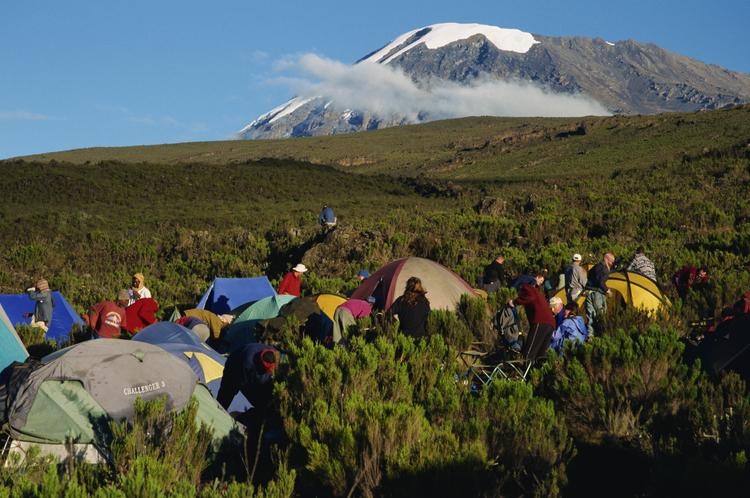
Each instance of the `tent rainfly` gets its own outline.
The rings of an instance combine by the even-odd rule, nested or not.
[[[216,278],[197,304],[197,308],[209,310],[218,315],[228,313],[245,304],[257,301],[263,298],[276,295],[275,290],[266,276],[247,278]]]

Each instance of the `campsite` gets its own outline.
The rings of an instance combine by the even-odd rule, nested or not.
[[[506,2],[407,1],[213,2],[188,1],[68,2],[44,0],[4,4],[0,16],[0,261],[0,498],[669,498],[750,496],[750,59],[747,48],[750,1]]]
[[[721,146],[700,137],[680,138],[680,151],[644,165],[622,159],[618,167],[599,169],[582,154],[578,171],[480,181],[359,172],[290,158],[210,164],[177,161],[131,162],[125,149],[120,160],[15,160],[3,162],[0,291],[3,362],[22,361],[22,342],[42,365],[19,377],[28,396],[11,405],[7,454],[26,454],[22,463],[0,469],[0,484],[14,496],[41,492],[135,495],[382,496],[579,496],[597,494],[607,482],[610,496],[735,495],[749,483],[750,403],[746,382],[746,327],[708,355],[695,349],[705,335],[695,323],[719,322],[722,309],[750,290],[749,221],[750,153],[746,141]],[[517,290],[504,286],[483,298],[474,292],[485,265],[502,252],[511,275],[546,267],[555,279],[576,252],[590,269],[607,250],[617,254],[609,312],[598,323],[595,337],[519,369],[511,362],[496,363],[478,345],[499,340],[492,316]],[[285,354],[275,376],[272,416],[264,427],[269,454],[243,454],[243,429],[215,401],[227,353],[253,341],[273,341]],[[80,314],[128,284],[134,271],[141,272],[158,303],[157,322],[129,339],[82,340]],[[423,338],[411,338],[377,314],[342,319],[338,310],[350,299],[387,309],[412,275],[420,275],[433,305]],[[173,320],[194,306],[238,316],[211,348]],[[23,314],[34,310],[23,290],[42,276],[48,279],[57,303],[47,335],[28,326]],[[617,118],[629,137],[607,131],[618,147],[636,152],[649,141],[651,117]],[[690,115],[696,121],[750,133],[747,107]],[[685,265],[707,265],[710,285],[679,297],[671,276]],[[301,299],[275,294],[283,274],[299,262],[307,266]],[[624,270],[637,245],[645,245],[658,273],[656,282]],[[466,119],[423,128],[424,140],[465,133]],[[335,207],[339,225],[325,232],[315,221],[323,203]],[[117,399],[105,387],[125,380],[131,388]],[[21,193],[32,177],[42,204]],[[150,208],[143,215],[128,209],[131,196]],[[45,445],[61,464],[30,449]],[[336,329],[344,340],[336,345],[323,341]],[[240,411],[249,404],[238,395],[229,411]],[[179,194],[195,185],[204,186],[187,200]],[[335,151],[343,137],[323,140]],[[360,283],[356,275],[364,267],[370,276]],[[560,148],[555,140],[535,147]],[[85,369],[73,353],[88,357]],[[211,182],[217,174],[232,182]],[[529,328],[520,310],[522,332]]]

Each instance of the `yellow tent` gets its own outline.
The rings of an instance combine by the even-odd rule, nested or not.
[[[323,312],[333,321],[334,317],[335,310],[342,304],[346,302],[346,298],[337,295],[331,294],[320,294],[315,296],[315,300],[318,305]]]
[[[646,311],[653,312],[662,307],[667,307],[671,306],[671,302],[660,290],[655,282],[640,274],[626,271],[611,273],[607,281],[607,286],[611,289],[612,293],[609,299],[613,305],[619,301],[627,305],[645,309]],[[562,299],[563,303],[567,303],[564,288],[557,291],[555,295]],[[585,301],[585,297],[578,297],[578,305],[582,307]]]

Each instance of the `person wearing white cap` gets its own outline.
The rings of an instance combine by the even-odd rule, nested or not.
[[[291,271],[285,274],[278,288],[278,294],[287,294],[299,297],[301,293],[301,288],[302,274],[308,271],[307,267],[303,263],[298,263]]]
[[[572,256],[572,262],[565,270],[565,289],[567,302],[575,302],[586,286],[587,280],[587,276],[581,265],[582,258],[580,254],[577,253]]]

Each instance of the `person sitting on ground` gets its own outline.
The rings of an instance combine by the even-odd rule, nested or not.
[[[284,275],[278,289],[278,294],[286,294],[300,297],[301,293],[302,274],[308,271],[307,267],[303,263],[298,263],[297,265]]]
[[[565,289],[567,302],[577,302],[578,298],[584,290],[587,282],[587,277],[585,272],[581,265],[582,256],[577,253],[572,255],[572,262],[565,270]]]
[[[30,287],[26,291],[28,295],[35,303],[35,308],[31,318],[30,326],[42,329],[46,332],[52,319],[54,304],[54,299],[47,280],[43,279],[39,279],[36,283],[34,287]]]
[[[525,283],[520,286],[518,297],[507,302],[512,308],[519,304],[524,305],[524,307],[529,324],[529,331],[520,353],[528,360],[533,360],[543,355],[548,348],[551,340],[552,333],[556,327],[555,319],[544,296],[538,287]]]
[[[210,338],[217,339],[221,336],[221,332],[232,323],[234,316],[230,314],[226,314],[218,315],[208,310],[196,308],[185,311],[185,316],[181,319],[184,323],[176,322],[189,328],[205,342]],[[193,318],[199,321],[188,321],[187,318]]]
[[[159,304],[152,298],[141,298],[125,308],[126,318],[126,325],[122,327],[131,334],[135,334],[144,328],[157,322],[156,313],[159,308]]]
[[[331,228],[335,227],[337,223],[337,219],[334,213],[333,209],[326,205],[324,205],[319,216],[319,224],[325,228]]]
[[[540,288],[544,284],[545,278],[544,272],[541,270],[529,274],[525,274],[520,276],[513,281],[510,287],[519,290],[524,285],[529,285],[536,288]]]
[[[132,305],[134,303],[139,299],[152,297],[150,290],[144,286],[145,280],[143,273],[135,273],[132,278],[132,282],[131,287],[128,291],[129,295],[129,301],[128,305]]]
[[[587,293],[585,304],[587,323],[589,335],[593,336],[594,332],[593,326],[595,318],[607,312],[607,297],[610,293],[607,283],[608,278],[615,261],[615,257],[613,253],[606,253],[601,261],[596,265],[592,269],[589,273],[585,290]]]
[[[357,281],[361,282],[367,279],[370,275],[368,270],[366,269],[362,269],[358,272],[357,277]]]
[[[97,337],[104,338],[119,338],[123,330],[127,330],[127,319],[125,309],[129,300],[128,290],[122,289],[118,292],[116,301],[103,301],[91,307],[89,313],[83,316],[84,321],[93,330]]]
[[[556,327],[560,326],[565,317],[565,311],[562,300],[558,297],[554,296],[549,299],[549,305],[550,309],[555,317]]]
[[[395,300],[388,311],[388,316],[398,315],[400,329],[405,334],[417,338],[426,336],[426,324],[430,311],[430,303],[426,296],[427,291],[423,287],[420,279],[412,276],[407,281],[403,295]]]
[[[673,282],[681,299],[685,299],[689,290],[692,289],[699,291],[707,287],[709,279],[707,269],[703,266],[697,268],[691,265],[687,265],[676,272],[673,276]]]
[[[630,264],[628,265],[627,270],[632,272],[641,274],[654,281],[656,281],[656,271],[653,263],[649,258],[645,256],[645,250],[643,246],[639,246],[636,250],[634,257]]]
[[[253,412],[264,412],[272,399],[273,385],[273,373],[279,362],[280,352],[271,345],[257,343],[248,343],[230,354],[226,361],[217,399],[218,403],[227,410],[238,391],[242,393],[253,406]]]
[[[565,317],[559,326],[553,333],[550,347],[559,353],[561,353],[563,349],[565,341],[569,341],[585,342],[588,337],[588,331],[585,323],[582,317],[578,316],[578,305],[574,302],[566,304],[563,310]]]
[[[506,285],[506,279],[504,263],[505,263],[505,256],[499,255],[488,265],[484,269],[482,280],[482,289],[488,293],[495,292],[499,288]]]

